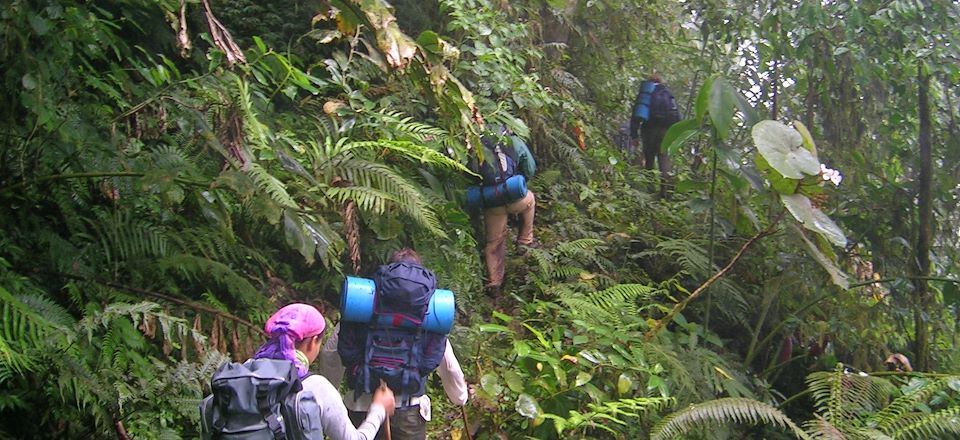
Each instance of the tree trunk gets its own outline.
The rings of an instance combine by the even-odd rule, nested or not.
[[[917,276],[926,278],[930,273],[930,246],[933,222],[931,194],[932,172],[932,164],[930,112],[928,100],[930,76],[924,70],[922,63],[918,68],[918,98],[920,169],[918,181],[918,234],[916,246]],[[914,356],[914,365],[917,371],[930,371],[930,350],[927,324],[930,298],[927,279],[915,279],[914,313],[915,329]]]

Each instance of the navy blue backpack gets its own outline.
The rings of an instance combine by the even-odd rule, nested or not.
[[[424,330],[421,325],[429,307],[430,300],[436,289],[436,279],[433,272],[416,263],[405,261],[381,266],[373,276],[377,287],[374,303],[374,315],[371,324],[363,324],[342,322],[338,351],[347,370],[347,380],[356,393],[372,393],[383,379],[400,400],[425,394],[426,379],[441,363],[446,346],[446,336]]]
[[[495,185],[499,185],[517,173],[517,164],[516,153],[512,145],[508,148],[504,142],[511,142],[509,138],[502,138],[492,134],[488,134],[481,137],[481,141],[484,148],[484,161],[480,168],[480,173],[483,179],[483,186]]]
[[[668,88],[664,85],[658,83],[650,98],[650,113],[649,122],[658,125],[671,125],[680,120],[679,113],[674,97]]]

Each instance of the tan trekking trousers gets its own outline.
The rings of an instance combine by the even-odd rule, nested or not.
[[[535,197],[533,192],[528,190],[526,196],[505,206],[487,209],[484,212],[486,236],[485,257],[488,276],[487,286],[500,286],[503,282],[505,266],[504,265],[506,249],[505,243],[507,235],[508,214],[520,214],[521,223],[516,242],[521,245],[530,245],[533,241],[533,228],[535,212]]]

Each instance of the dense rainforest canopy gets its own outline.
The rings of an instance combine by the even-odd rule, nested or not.
[[[263,339],[263,320],[280,305],[301,301],[319,306],[331,324],[339,320],[340,287],[346,275],[368,275],[397,248],[414,247],[456,297],[458,317],[451,339],[475,392],[462,414],[435,386],[432,438],[958,438],[960,434],[960,74],[960,3],[949,0],[378,0],[9,0],[0,5],[0,305],[0,438],[196,438],[199,400],[210,391],[210,375],[227,359],[246,359]],[[483,295],[482,228],[463,200],[466,188],[477,181],[467,166],[486,124],[508,126],[529,144],[541,170],[528,184],[537,194],[536,236],[545,246],[509,256],[504,294],[497,302]],[[617,142],[640,82],[659,74],[675,93],[684,120],[669,129],[663,143],[674,164],[670,197],[657,197],[658,172],[638,166],[638,152]],[[897,352],[909,359],[914,371],[886,371],[885,361]]]

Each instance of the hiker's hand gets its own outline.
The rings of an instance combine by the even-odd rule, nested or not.
[[[390,388],[383,384],[375,391],[372,401],[383,406],[387,417],[394,415],[395,405],[395,397],[393,392]]]

